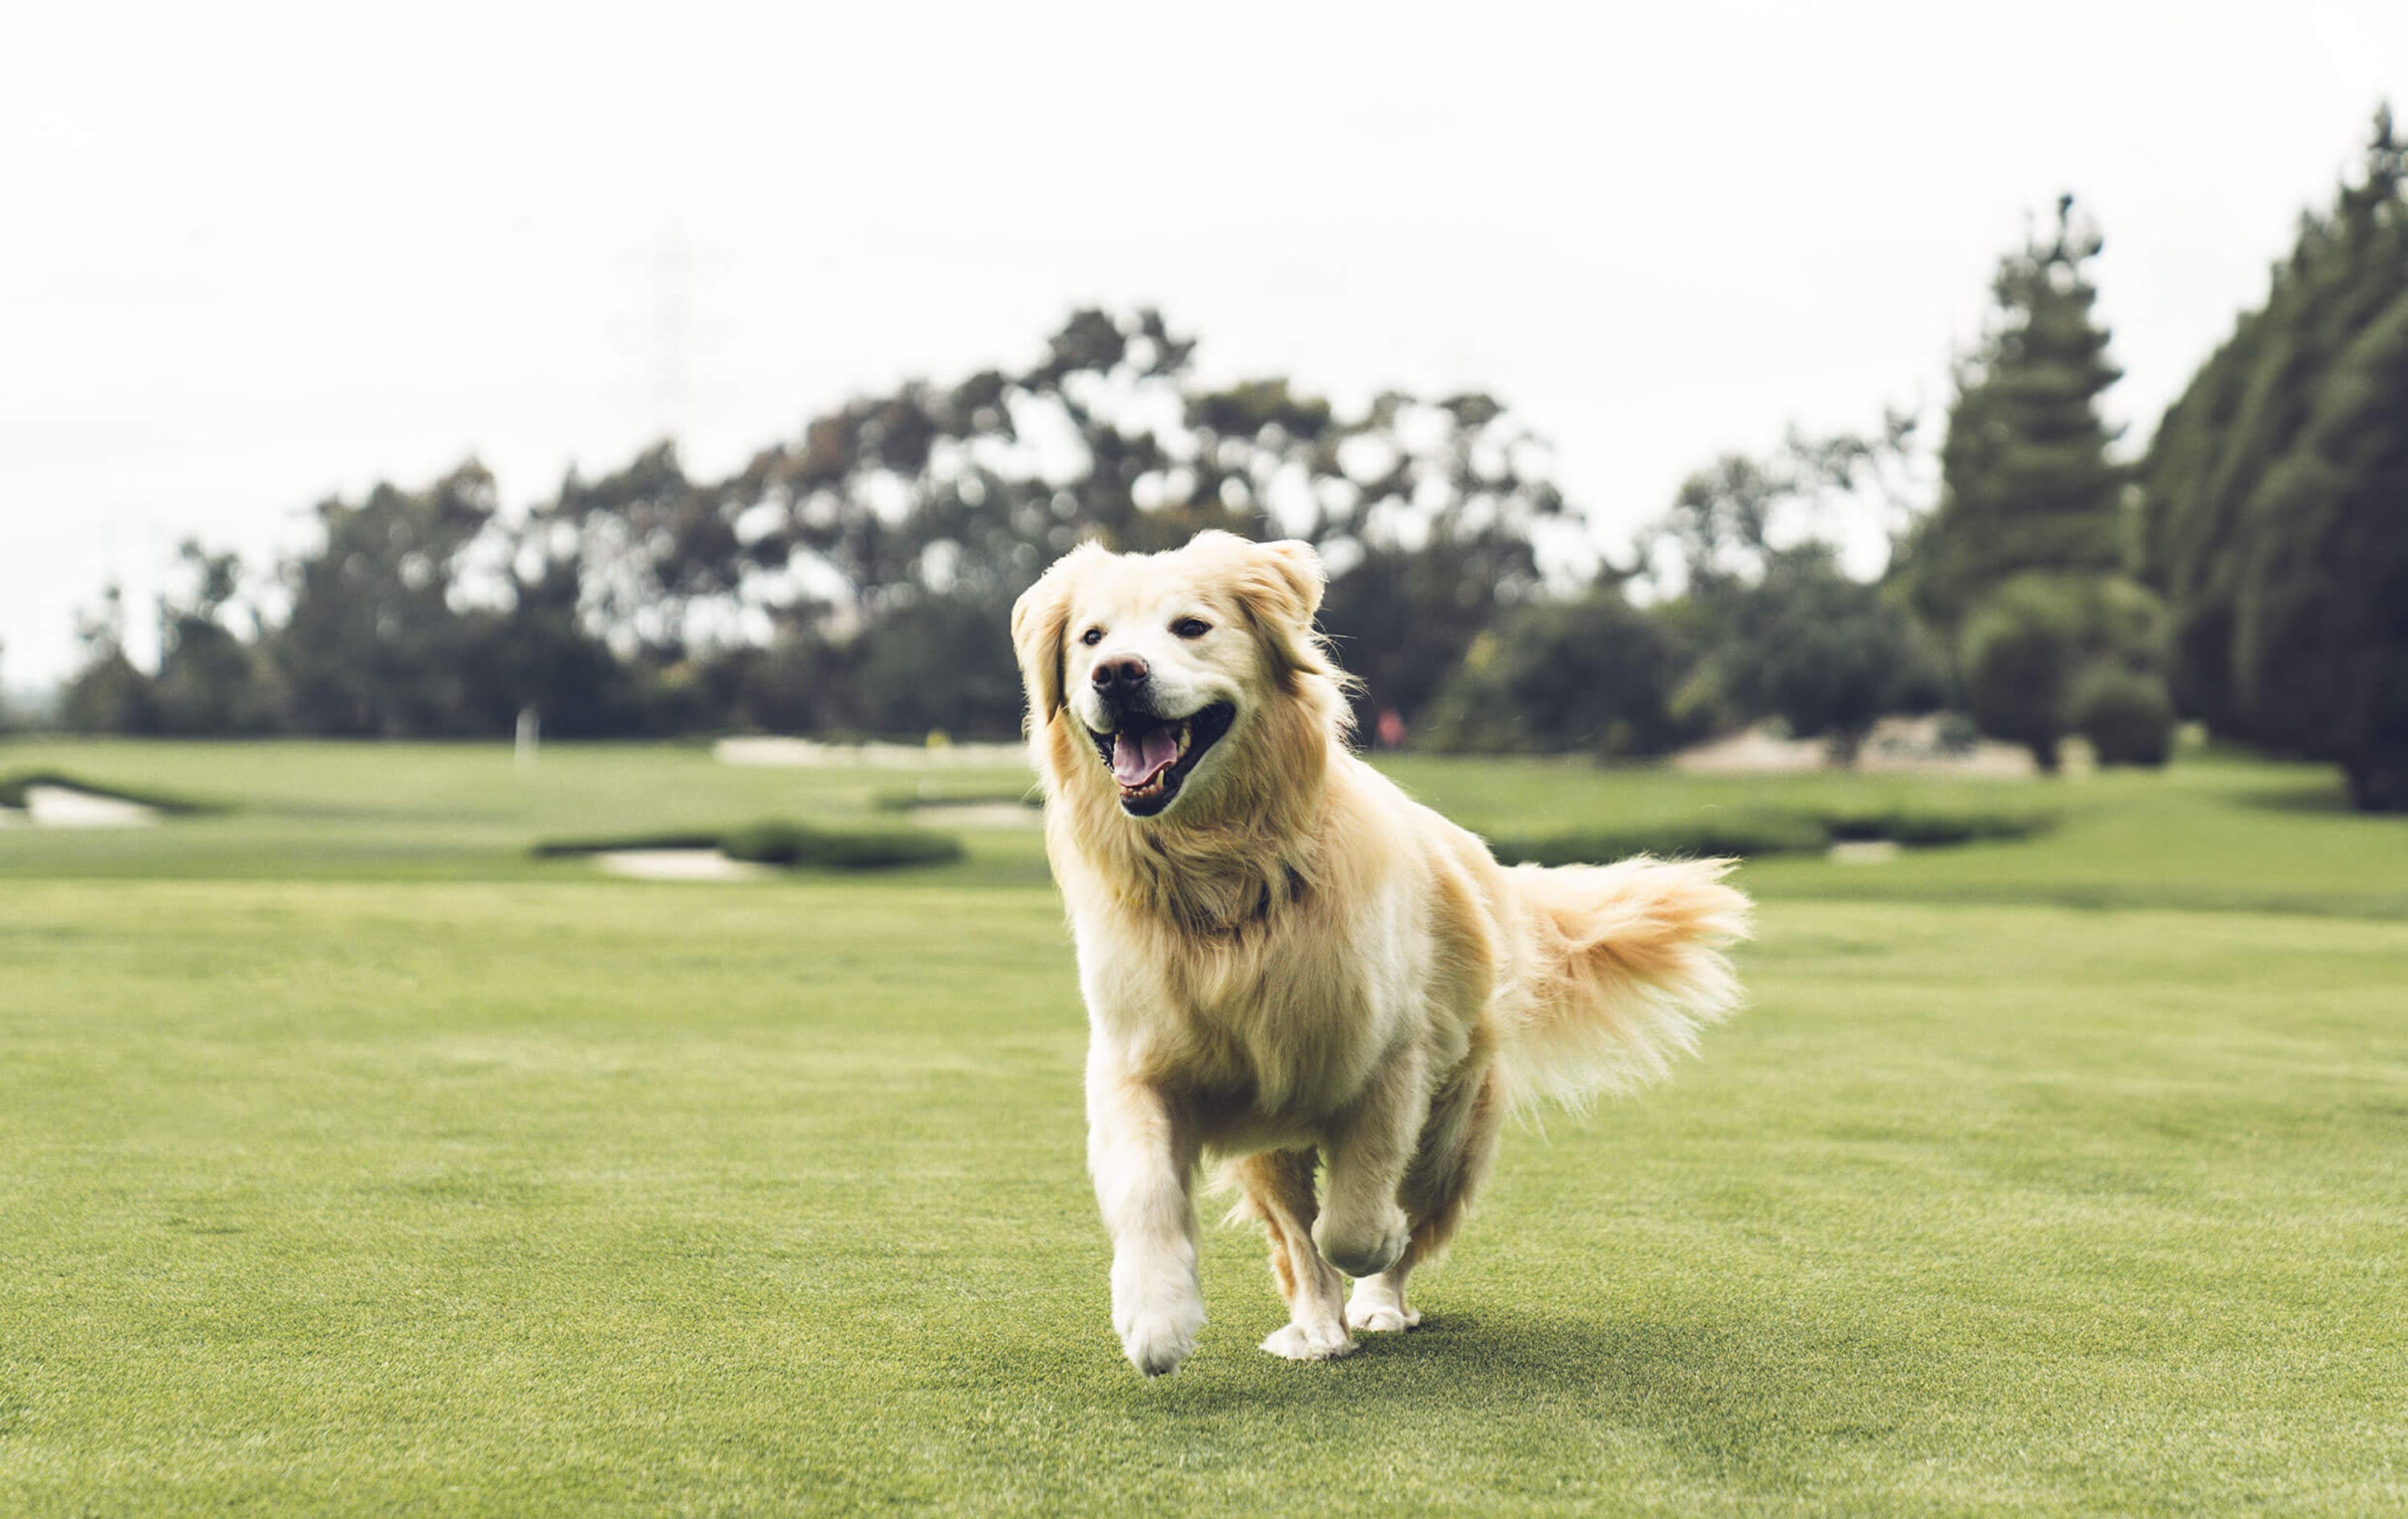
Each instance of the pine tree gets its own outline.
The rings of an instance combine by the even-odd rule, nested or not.
[[[2004,259],[1992,286],[1998,312],[1992,331],[1961,373],[1942,452],[1942,501],[1910,546],[1916,605],[1935,625],[1953,633],[1979,602],[2010,578],[2031,571],[2097,575],[2118,573],[2124,565],[2123,469],[2107,455],[2112,437],[2100,415],[2100,397],[2121,375],[2107,357],[2109,335],[2095,318],[2096,290],[2086,268],[2103,242],[2068,195],[2059,199],[2055,234]]]
[[[1992,286],[1997,308],[1990,334],[1962,369],[1942,451],[1941,506],[1904,544],[1903,569],[1916,609],[1949,639],[1972,714],[1987,733],[2028,747],[2043,770],[2057,767],[2059,739],[2076,725],[2076,695],[2110,669],[2157,687],[2161,625],[2154,597],[2125,575],[2128,536],[2125,468],[2113,459],[2100,398],[2121,376],[2107,355],[2110,335],[2095,317],[2097,292],[2086,268],[2103,242],[2069,195],[2059,199],[2054,233],[2004,258]]]

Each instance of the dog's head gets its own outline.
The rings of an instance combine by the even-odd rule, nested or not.
[[[1339,674],[1312,627],[1326,580],[1312,547],[1297,540],[1257,544],[1218,531],[1202,533],[1182,549],[1157,554],[1114,554],[1090,543],[1054,564],[1013,608],[1012,631],[1029,701],[1032,737],[1054,784],[1110,789],[1123,812],[1134,818],[1175,820],[1208,809],[1214,795],[1245,789],[1244,772],[1260,767],[1273,745],[1297,743],[1299,723],[1326,748],[1342,716]]]

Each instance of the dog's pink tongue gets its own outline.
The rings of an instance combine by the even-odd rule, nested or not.
[[[1111,768],[1119,783],[1126,788],[1145,784],[1177,758],[1177,751],[1172,732],[1168,725],[1156,725],[1134,736],[1126,729],[1115,735]]]

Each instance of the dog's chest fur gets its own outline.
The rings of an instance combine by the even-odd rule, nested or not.
[[[1307,1119],[1340,1109],[1355,1096],[1380,1060],[1418,1025],[1412,1013],[1428,995],[1426,937],[1413,932],[1414,909],[1402,893],[1391,893],[1344,918],[1311,898],[1291,902],[1231,932],[1199,936],[1151,912],[1117,906],[1080,914],[1077,924],[1082,986],[1097,1032],[1126,1050],[1131,1068],[1159,1081],[1232,1098],[1256,1110]]]

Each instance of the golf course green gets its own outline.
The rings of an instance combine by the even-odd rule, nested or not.
[[[1273,1361],[1254,1344],[1284,1319],[1252,1227],[1207,1229],[1202,1346],[1179,1375],[1150,1383],[1123,1362],[1107,1320],[1106,1245],[1082,1175],[1082,1018],[1069,944],[1034,827],[985,817],[956,864],[702,883],[616,880],[548,840],[733,828],[767,818],[891,829],[912,796],[1014,795],[1017,768],[735,768],[696,746],[555,746],[523,770],[503,746],[0,742],[0,767],[200,804],[141,829],[0,828],[0,1513],[706,1514],[943,1511],[1039,1513],[2366,1514],[2408,1511],[2408,820],[2351,816],[2329,770],[2193,752],[2167,771],[2035,781],[1700,777],[1564,763],[1404,758],[1391,770],[1422,799],[1499,837],[1778,812],[2008,811],[2042,820],[2038,833],[1854,863],[1797,852],[1748,864],[1761,936],[1739,956],[1752,1001],[1668,1087],[1510,1132],[1495,1181],[1448,1261],[1414,1283],[1426,1325],[1328,1365]]]

